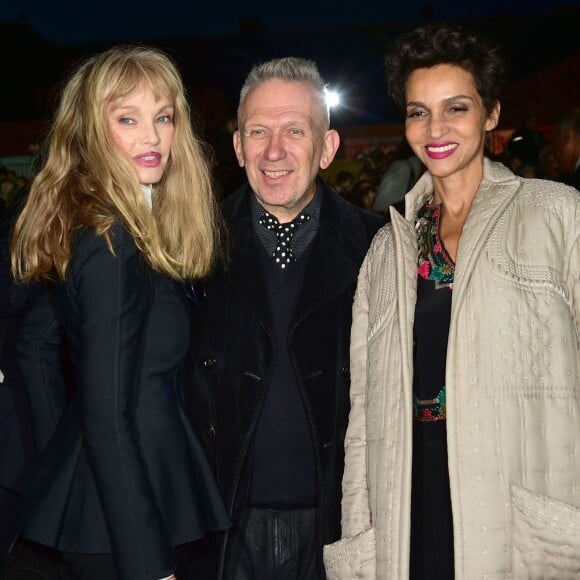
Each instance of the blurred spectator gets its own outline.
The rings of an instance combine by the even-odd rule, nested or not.
[[[336,192],[345,197],[353,190],[355,182],[355,177],[351,172],[342,170],[338,172],[335,178],[335,184],[334,188]]]
[[[369,171],[381,175],[385,172],[385,164],[388,160],[388,155],[382,147],[374,145],[357,155],[357,159],[364,163],[364,168]]]
[[[379,183],[380,183],[381,175],[378,170],[374,165],[372,166],[365,165],[361,173],[358,178],[357,183],[355,185],[370,184],[378,187]]]
[[[560,170],[558,160],[555,153],[553,144],[549,142],[542,150],[539,156],[538,177],[555,181],[560,181]]]
[[[526,163],[522,163],[517,169],[516,174],[521,177],[528,178],[537,178],[537,168],[534,166]]]
[[[6,178],[0,181],[0,196],[6,203],[6,205],[9,205],[16,187],[14,179]]]
[[[497,159],[512,171],[513,173],[518,174],[521,167],[525,164],[523,160],[513,154],[507,144],[501,156]]]
[[[376,185],[370,182],[366,181],[359,184],[354,191],[350,201],[355,205],[367,211],[372,211],[377,189]]]
[[[28,183],[27,178],[20,176],[16,176],[13,170],[2,167],[0,170],[0,213],[2,213],[8,208],[15,203],[16,200],[20,199],[22,193],[26,190]]]
[[[567,112],[557,123],[555,129],[553,145],[555,154],[559,164],[561,173],[560,180],[580,190],[580,107]]]
[[[530,165],[537,169],[539,162],[539,155],[546,143],[544,138],[537,128],[537,118],[534,113],[528,112],[521,126],[515,130],[507,144],[506,148],[508,157],[510,161],[508,164],[516,173],[520,165]]]
[[[373,211],[387,216],[389,206],[397,204],[401,206],[405,195],[414,185],[424,170],[424,166],[412,150],[404,138],[395,151],[391,162],[383,176],[380,182],[373,206]]]

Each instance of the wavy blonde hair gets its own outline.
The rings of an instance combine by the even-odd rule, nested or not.
[[[162,51],[150,47],[122,45],[114,47],[86,61],[75,70],[62,92],[60,102],[48,134],[46,159],[32,183],[26,203],[17,221],[12,241],[12,267],[15,278],[21,281],[64,278],[71,259],[71,242],[75,232],[82,227],[92,228],[106,239],[113,253],[109,229],[119,219],[134,238],[136,245],[153,268],[179,280],[197,278],[208,274],[218,253],[221,227],[212,185],[211,172],[203,144],[194,134],[182,79],[173,61]],[[146,204],[136,170],[115,144],[108,128],[107,111],[111,101],[125,97],[144,84],[151,87],[156,97],[163,95],[175,104],[174,134],[169,161],[163,175],[154,192],[152,211]]]

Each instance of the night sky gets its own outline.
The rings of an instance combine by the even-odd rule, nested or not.
[[[0,7],[0,21],[25,21],[43,37],[56,45],[68,45],[135,40],[230,35],[238,34],[241,21],[259,19],[270,32],[332,28],[355,24],[420,21],[426,10],[436,19],[459,19],[545,12],[558,7],[579,6],[580,0],[445,0],[433,0],[428,3],[404,1],[334,0],[295,0],[279,3],[263,0],[238,0],[229,2],[206,0],[165,0],[155,2],[151,0],[101,0],[97,2],[54,0],[22,0],[12,3],[5,0]]]
[[[339,91],[342,98],[341,105],[333,110],[332,121],[337,128],[349,126],[399,124],[402,118],[385,92],[383,55],[386,43],[395,35],[428,20],[458,20],[489,33],[498,39],[505,51],[510,68],[512,84],[574,56],[578,50],[577,31],[579,0],[433,0],[428,4],[410,1],[328,0],[291,0],[285,3],[268,3],[264,0],[237,0],[232,4],[214,0],[102,0],[98,3],[26,0],[10,5],[4,0],[0,5],[0,22],[14,22],[23,39],[6,34],[2,47],[5,57],[5,74],[19,79],[0,95],[0,121],[46,119],[51,113],[58,84],[77,60],[115,43],[137,41],[159,46],[175,57],[181,70],[194,109],[207,127],[212,127],[237,106],[240,86],[252,65],[268,59],[291,55],[314,59],[330,87]],[[521,88],[514,100],[503,99],[502,122],[517,125],[527,109],[538,111],[543,123],[550,124],[565,110],[578,104],[578,58],[566,68],[554,70],[547,81]]]

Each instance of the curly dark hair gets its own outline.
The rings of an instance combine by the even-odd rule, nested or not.
[[[389,46],[385,59],[387,90],[397,106],[404,111],[406,105],[405,92],[406,82],[413,71],[420,68],[429,68],[441,64],[449,64],[458,66],[472,74],[486,111],[490,113],[495,105],[499,101],[507,82],[507,68],[499,47],[495,42],[460,25],[444,23],[431,23],[420,27],[400,37]]]

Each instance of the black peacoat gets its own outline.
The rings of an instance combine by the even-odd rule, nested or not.
[[[246,503],[249,484],[248,454],[269,383],[277,348],[266,286],[261,270],[259,253],[264,251],[256,235],[252,221],[251,190],[247,184],[224,201],[224,213],[232,237],[228,265],[204,283],[206,295],[204,303],[196,312],[191,349],[191,379],[184,397],[188,412],[200,436],[214,469],[234,525],[221,539],[218,554],[218,577],[222,577],[225,557]],[[308,256],[302,284],[290,323],[288,347],[311,427],[317,464],[318,536],[320,546],[340,538],[341,483],[344,457],[343,445],[349,413],[349,349],[352,303],[359,269],[374,234],[384,223],[384,219],[348,204],[319,179],[318,186],[322,199],[319,226]]]

